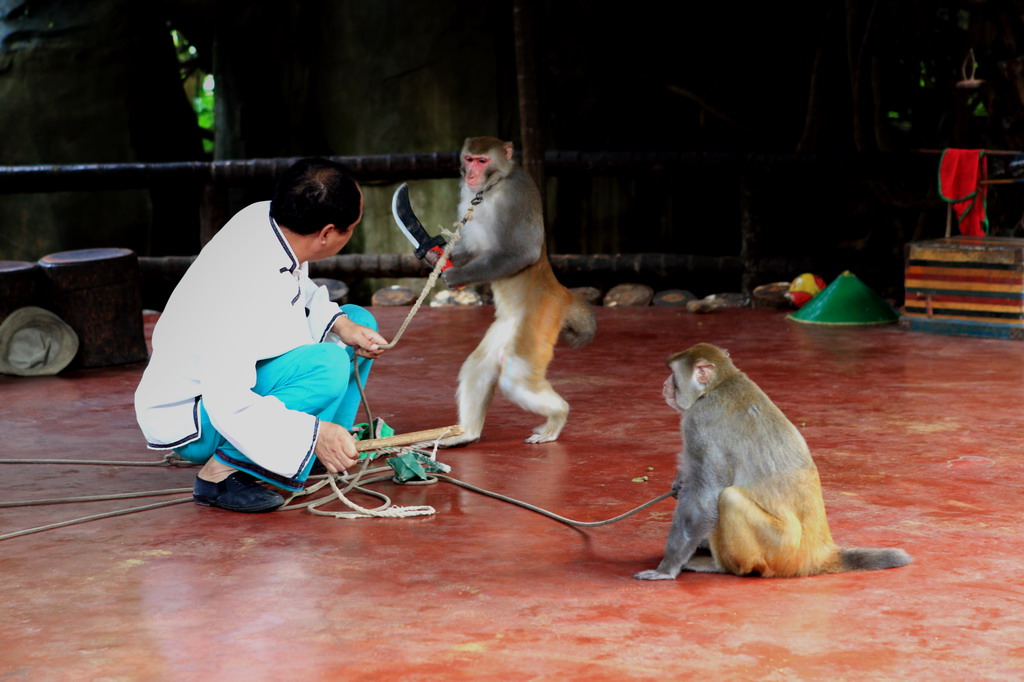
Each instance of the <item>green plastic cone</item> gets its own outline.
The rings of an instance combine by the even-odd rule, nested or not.
[[[845,271],[799,310],[787,316],[787,318],[801,323],[825,325],[879,325],[892,323],[898,320],[899,314],[893,307],[864,284],[851,272]]]

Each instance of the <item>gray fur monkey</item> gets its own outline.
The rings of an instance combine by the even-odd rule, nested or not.
[[[663,394],[669,405],[682,413],[684,450],[679,456],[679,470],[674,486],[678,499],[663,558],[657,569],[638,572],[634,577],[643,580],[675,579],[682,570],[717,572],[778,577],[892,568],[909,564],[912,558],[902,549],[840,549],[834,544],[827,522],[818,473],[803,436],[752,380],[736,368],[726,352],[710,344],[700,344],[668,358],[671,373],[664,383]],[[703,541],[710,544],[711,557],[693,557],[695,550]]]
[[[462,179],[458,215],[464,216],[472,201],[479,196],[472,218],[462,227],[461,238],[449,255],[452,266],[442,274],[449,287],[490,281],[494,294],[496,319],[461,368],[457,396],[462,435],[442,440],[441,445],[449,447],[479,440],[486,414],[496,385],[519,407],[547,418],[525,442],[542,443],[557,439],[567,420],[569,404],[556,393],[545,376],[559,337],[575,348],[591,342],[597,326],[593,312],[583,299],[574,295],[558,282],[547,259],[543,215],[539,193],[531,178],[512,159],[512,143],[489,137],[466,138],[461,154]]]

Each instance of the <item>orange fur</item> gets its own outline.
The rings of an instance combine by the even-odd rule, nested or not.
[[[839,551],[832,539],[825,512],[817,470],[811,466],[770,484],[764,483],[748,489],[732,486],[723,489],[718,501],[719,520],[710,537],[712,553],[723,570],[739,575],[756,574],[765,577],[784,577],[803,576],[840,570]]]
[[[545,256],[516,275],[491,283],[495,299],[495,321],[479,345],[465,362],[461,371],[458,395],[460,419],[465,434],[442,441],[446,447],[475,441],[479,438],[495,386],[499,386],[508,398],[522,408],[548,418],[526,441],[532,443],[550,442],[557,439],[567,420],[569,407],[545,377],[568,313],[573,307],[587,305],[558,283]]]

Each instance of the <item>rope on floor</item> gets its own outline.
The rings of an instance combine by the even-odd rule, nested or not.
[[[196,466],[194,463],[182,458],[172,451],[164,455],[160,461],[133,461],[61,459],[0,459],[0,464],[54,464],[124,466],[157,467],[165,467],[169,466],[186,467]]]
[[[303,508],[315,515],[346,519],[371,518],[401,518],[432,515],[437,511],[431,506],[399,506],[392,504],[390,498],[384,494],[364,486],[392,479],[392,475],[383,475],[360,480],[362,485],[347,485],[344,491],[337,486],[340,476],[328,475],[320,482],[304,490],[302,494],[313,494],[328,484],[334,493],[306,503],[282,507],[281,510]],[[351,490],[381,499],[384,503],[375,508],[364,508],[348,498],[344,493]],[[320,507],[335,499],[340,500],[350,510],[334,512],[321,510]],[[387,467],[382,467],[371,471],[380,471],[391,470]]]
[[[0,541],[30,534],[68,526],[95,520],[133,513],[192,501],[191,495],[190,497],[156,503],[148,505],[87,516],[70,520],[0,535]]]
[[[320,481],[293,494],[278,511],[304,509],[313,515],[347,519],[372,518],[403,518],[436,514],[434,507],[425,505],[404,507],[393,505],[389,496],[365,486],[389,480],[396,482],[389,467],[368,468],[371,459],[367,458],[356,474],[329,474],[321,477]],[[404,484],[426,484],[444,481],[477,493],[518,506],[564,524],[575,527],[597,527],[611,524],[633,515],[673,495],[672,489],[631,510],[607,520],[587,522],[570,519],[532,504],[485,489],[447,475],[436,473],[426,481],[412,481]],[[0,535],[0,541],[35,533],[69,526],[90,521],[154,509],[192,501],[190,496],[183,498],[78,518]],[[0,508],[124,499],[192,492],[191,488],[170,489],[117,494],[45,499],[16,502],[0,502]],[[379,507],[367,508],[353,502],[346,494],[353,491],[378,498],[383,502]],[[312,495],[329,486],[332,492],[325,496],[304,502],[292,503],[295,499]],[[339,500],[349,511],[327,511],[320,508],[333,500]],[[392,448],[390,454],[412,450],[412,447]],[[430,457],[436,458],[437,442]],[[40,460],[28,460],[34,464]],[[156,464],[167,466],[164,462]]]
[[[452,477],[441,474],[435,474],[436,479],[443,480],[487,496],[522,507],[564,524],[576,527],[596,527],[608,525],[633,515],[675,494],[672,489],[649,501],[631,510],[610,519],[599,521],[587,522],[572,520],[531,504],[497,493],[480,488]]]
[[[401,518],[431,515],[437,513],[433,507],[426,505],[404,507],[393,505],[389,497],[364,486],[388,480],[398,483],[394,478],[393,469],[389,466],[369,468],[372,458],[368,455],[356,473],[325,474],[320,482],[292,494],[277,511],[304,509],[315,515],[347,519],[370,518]],[[346,494],[353,490],[382,500],[383,504],[374,508],[365,508],[350,500]],[[329,485],[333,492],[323,497],[303,503],[291,504],[294,499],[314,494]],[[321,510],[322,506],[335,499],[343,503],[350,511],[332,512]],[[377,451],[377,455],[388,454],[395,455],[414,450],[413,446],[388,447]],[[370,424],[373,420],[362,384],[358,379],[358,367],[355,373],[357,383]],[[442,433],[434,440],[432,452],[427,455],[435,462],[439,442],[448,433]],[[339,487],[338,482],[344,484],[343,488]]]
[[[0,502],[0,508],[11,508],[15,507],[71,503],[125,499],[183,493],[191,493],[193,488],[177,488],[171,489],[126,493],[60,498],[53,498],[13,502]]]
[[[164,467],[178,467],[195,466],[195,464],[183,459],[174,452],[168,452],[162,459],[154,461],[81,460],[67,459],[0,459],[0,464],[41,464]],[[13,508],[17,507],[127,499],[193,492],[191,487],[114,494],[56,498],[10,502],[0,502],[0,508]],[[189,497],[92,515],[0,535],[0,541],[35,533],[69,526],[91,521],[184,503],[194,500],[191,495]]]

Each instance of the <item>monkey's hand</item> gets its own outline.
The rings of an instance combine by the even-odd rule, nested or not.
[[[423,257],[423,260],[433,269],[443,254],[443,248],[436,246],[426,252]],[[441,269],[442,274],[446,272],[449,268],[454,267],[450,259],[447,258]]]
[[[434,247],[425,253],[423,259],[431,268],[435,267],[438,260],[442,254],[442,250],[437,247]],[[449,265],[450,268],[450,262]]]
[[[457,268],[451,265],[449,260],[449,266],[443,271],[441,276],[447,287],[454,290],[460,290],[470,283],[469,281],[460,281],[460,274]]]
[[[672,580],[676,578],[676,576],[668,573],[664,573],[657,570],[646,570],[636,573],[633,577],[639,580]]]

